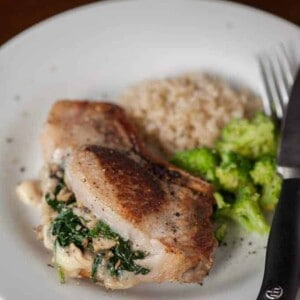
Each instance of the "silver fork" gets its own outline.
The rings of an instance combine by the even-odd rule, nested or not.
[[[282,131],[281,144],[279,150],[277,170],[283,177],[282,191],[274,215],[271,231],[269,237],[266,256],[265,270],[259,294],[256,300],[279,299],[291,300],[295,299],[299,284],[300,245],[299,234],[300,222],[299,218],[300,212],[300,179],[298,158],[299,150],[296,146],[299,145],[297,138],[300,125],[299,121],[300,117],[298,102],[300,91],[300,74],[297,70],[296,84],[293,89],[289,106],[287,107],[292,86],[294,82],[294,78],[296,66],[292,61],[284,45],[279,45],[272,53],[260,55],[258,59],[260,69],[266,92],[267,97],[263,99],[264,110],[267,115],[271,116],[279,122],[285,117]],[[289,163],[292,157],[292,164]],[[286,107],[287,111],[285,116]]]
[[[289,99],[289,95],[294,81],[294,75],[293,63],[289,54],[286,48],[283,44],[279,44],[271,53],[264,53],[259,55],[258,58],[259,66],[263,81],[267,97],[263,97],[262,101],[263,101],[264,112],[268,115],[279,121],[282,119]]]

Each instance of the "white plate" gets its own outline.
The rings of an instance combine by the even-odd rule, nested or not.
[[[226,2],[170,0],[166,1],[142,0],[98,3],[67,12],[50,19],[26,31],[10,41],[0,49],[0,97],[1,101],[0,120],[1,147],[0,152],[1,169],[0,202],[0,238],[1,244],[0,267],[0,298],[8,300],[23,299],[144,299],[254,299],[258,291],[263,269],[265,240],[252,237],[218,251],[216,264],[204,285],[154,284],[142,285],[127,291],[107,292],[87,281],[82,282],[72,281],[64,285],[59,284],[55,271],[47,266],[51,257],[36,239],[32,227],[38,223],[37,214],[17,200],[14,189],[17,182],[25,178],[35,177],[41,164],[37,139],[42,123],[51,104],[58,98],[113,99],[128,84],[146,78],[173,75],[183,71],[206,70],[219,74],[239,84],[245,85],[258,94],[262,93],[262,86],[254,55],[281,42],[293,43],[295,52],[300,52],[300,36],[298,27],[276,17],[254,9]],[[25,166],[25,173],[19,170]]]

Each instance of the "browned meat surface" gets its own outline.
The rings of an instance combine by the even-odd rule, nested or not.
[[[146,274],[136,274],[127,272],[125,276],[113,280],[107,275],[100,276],[105,286],[111,288],[127,288],[142,282],[162,282],[166,281],[193,282],[201,282],[212,266],[213,254],[216,244],[213,234],[211,218],[213,201],[211,185],[149,155],[140,143],[123,110],[116,105],[105,103],[77,102],[59,101],[52,109],[41,137],[41,141],[45,159],[47,163],[63,165],[65,170],[65,181],[79,203],[93,213],[96,218],[102,220],[124,239],[130,241],[134,250],[140,250],[148,253],[146,258],[139,260],[139,264],[151,271]],[[90,277],[90,271],[82,267],[81,275]]]
[[[118,106],[107,103],[80,101],[60,101],[55,104],[50,112],[40,139],[44,158],[47,162],[63,158],[73,149],[81,145],[95,144],[98,145],[105,145],[111,148],[116,148],[122,150],[129,150],[133,147],[139,150],[139,143],[122,109]]]

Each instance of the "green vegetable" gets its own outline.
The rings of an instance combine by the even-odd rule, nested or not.
[[[71,196],[69,200],[65,202],[59,201],[57,200],[57,196],[62,189],[66,187],[65,183],[61,180],[57,185],[55,189],[53,194],[54,198],[52,198],[50,193],[48,193],[45,195],[45,199],[48,205],[54,210],[58,212],[59,212],[68,205],[75,202],[76,201],[74,196]]]
[[[263,209],[268,210],[273,210],[277,204],[280,194],[282,183],[282,179],[278,174],[276,170],[276,165],[275,158],[269,156],[263,158],[255,163],[253,169],[250,174],[255,184],[261,187],[261,191],[262,195],[260,199],[260,204]]]
[[[65,247],[73,243],[78,247],[82,249],[83,247],[83,242],[86,238],[89,231],[82,223],[79,217],[73,213],[72,209],[68,207],[68,205],[75,202],[76,200],[74,196],[71,196],[69,200],[65,202],[59,201],[57,200],[57,196],[62,189],[66,187],[66,186],[62,178],[55,188],[52,197],[49,192],[45,195],[45,199],[47,203],[51,208],[59,213],[55,218],[52,223],[52,235],[56,236],[56,240],[60,246]]]
[[[230,204],[224,200],[224,196],[219,192],[215,192],[214,195],[214,197],[216,201],[217,208],[219,209],[227,207],[230,207]],[[233,202],[231,201],[230,201],[228,202]]]
[[[95,227],[90,230],[83,225],[79,217],[73,213],[73,211],[69,208],[64,208],[53,221],[52,226],[52,234],[56,236],[56,240],[60,246],[65,247],[73,243],[80,249],[84,249],[84,243],[86,247],[93,250],[91,238],[103,237],[107,239],[112,239],[117,241],[116,245],[108,251],[112,252],[113,256],[109,258],[107,267],[110,271],[111,275],[118,276],[124,271],[134,272],[136,274],[147,274],[150,270],[143,267],[135,263],[134,260],[138,259],[142,259],[146,257],[145,253],[141,251],[134,251],[131,249],[130,242],[124,240],[117,234],[112,231],[109,226],[102,221],[98,221]],[[92,268],[92,280],[96,280],[97,269],[101,262],[105,254],[105,251],[96,254]]]
[[[227,231],[227,224],[223,223],[219,225],[218,225],[216,229],[214,231],[215,238],[220,242],[222,242],[224,239],[226,235]]]
[[[98,222],[93,229],[91,229],[88,235],[93,238],[102,237],[107,239],[116,240],[116,245],[109,250],[112,252],[113,256],[109,258],[107,267],[110,271],[111,275],[118,276],[124,271],[134,272],[136,274],[147,274],[150,270],[136,264],[134,260],[138,259],[142,259],[146,257],[146,253],[139,251],[133,251],[131,248],[130,241],[126,241],[119,236],[119,235],[112,231],[110,227],[102,221],[98,221]],[[95,258],[93,266],[97,267],[96,266],[100,264],[99,262],[100,258],[98,258],[99,252]],[[97,269],[94,272],[96,275]]]
[[[112,231],[110,227],[102,221],[98,221],[94,228],[90,230],[89,235],[89,237],[95,238],[98,237],[102,237],[108,239],[114,240],[118,240],[120,237],[119,235]]]
[[[217,148],[220,153],[226,151],[232,151],[250,159],[257,159],[265,155],[275,155],[276,153],[278,137],[276,127],[272,119],[261,113],[257,113],[255,117],[250,121],[246,119],[235,119],[228,123],[223,129],[221,135],[221,140],[217,144]]]
[[[191,150],[187,151],[179,152],[174,155],[170,161],[173,164],[197,176],[203,177],[205,179],[211,182],[215,182],[215,169],[218,163],[218,157],[214,151],[210,149],[204,147],[202,148],[198,148]]]
[[[261,209],[270,210],[274,209],[279,197],[282,181],[280,177],[276,172],[275,162],[275,158],[278,141],[278,132],[274,122],[262,113],[257,113],[252,120],[242,119],[235,119],[228,123],[222,130],[220,139],[216,143],[214,149],[203,148],[199,148],[177,153],[171,158],[171,163],[195,175],[203,178],[210,182],[214,185],[214,196],[216,201],[214,217],[218,225],[215,232],[217,239],[222,240],[226,231],[225,219],[231,219],[242,225],[245,229],[263,234],[268,232],[269,228]]]
[[[108,225],[101,221],[98,222],[94,228],[90,230],[83,225],[79,217],[73,213],[73,211],[69,208],[64,208],[53,221],[52,226],[52,233],[56,238],[57,243],[62,247],[65,247],[73,243],[80,249],[84,249],[84,244],[88,244],[87,247],[91,250],[91,238],[104,237],[104,238],[116,240],[116,246],[110,249],[113,255],[108,261],[108,268],[112,276],[119,276],[122,272],[124,270],[138,274],[147,274],[150,270],[143,267],[135,263],[134,260],[138,259],[142,259],[146,257],[146,253],[139,251],[134,251],[131,249],[130,242],[124,240],[117,234],[112,231]],[[104,252],[98,252],[95,257],[92,268],[92,280],[96,280],[97,269],[101,262],[105,254]]]
[[[111,275],[115,276],[119,276],[123,270],[131,272],[134,272],[134,274],[144,274],[142,275],[149,274],[150,270],[139,265],[133,261],[137,259],[142,259],[146,257],[146,253],[139,251],[132,251],[129,241],[125,241],[120,238],[116,246],[111,249],[113,256],[109,259],[108,264],[108,268],[110,271]]]
[[[98,253],[97,253],[94,259],[92,267],[91,277],[94,282],[98,281],[97,280],[97,274],[98,268],[102,261],[105,254],[101,252],[100,252]]]
[[[58,274],[60,283],[62,284],[65,283],[65,275],[63,269],[60,265],[57,265]]]
[[[72,243],[82,250],[88,249],[93,253],[92,239],[101,237],[116,241],[116,245],[110,249],[95,254],[91,274],[92,281],[97,281],[97,272],[98,268],[101,263],[106,252],[109,251],[113,254],[108,260],[107,266],[112,276],[119,276],[124,271],[134,272],[136,274],[146,274],[150,272],[150,270],[135,263],[135,259],[142,259],[146,257],[146,253],[139,251],[133,251],[131,248],[130,242],[123,239],[117,233],[113,232],[107,224],[100,220],[97,223],[94,228],[90,229],[90,230],[82,224],[81,220],[68,205],[76,201],[75,197],[73,196],[66,202],[62,202],[58,201],[57,196],[62,189],[65,188],[65,184],[62,179],[56,187],[52,197],[49,192],[46,194],[45,199],[48,205],[54,210],[58,212],[58,214],[52,222],[52,235],[56,237],[55,248],[58,245],[62,247],[68,246]],[[59,265],[57,265],[60,281],[65,282],[63,270]]]
[[[226,191],[235,193],[240,187],[246,185],[254,187],[251,181],[249,174],[250,168],[251,170],[251,165],[250,161],[233,152],[228,152],[222,153],[221,158],[221,164],[216,169],[216,176],[218,180],[220,188]]]
[[[52,233],[56,238],[57,241],[60,246],[65,247],[73,243],[79,248],[83,250],[85,244],[91,245],[91,238],[104,237],[104,238],[116,240],[116,245],[108,251],[112,252],[113,256],[109,258],[107,267],[110,271],[111,275],[115,276],[119,276],[123,270],[136,273],[134,274],[147,274],[150,270],[136,264],[133,260],[146,258],[146,253],[139,251],[134,251],[131,249],[130,242],[124,240],[117,234],[112,231],[109,226],[102,221],[98,222],[95,227],[89,230],[82,224],[79,217],[74,214],[72,210],[68,208],[69,209],[63,209],[59,215],[54,220],[52,226]],[[94,259],[92,270],[92,279],[96,280],[97,269],[101,262],[105,254],[105,251],[97,253]],[[83,242],[87,240],[87,243]]]
[[[60,246],[65,247],[73,243],[79,248],[82,249],[84,240],[87,238],[89,231],[82,223],[79,217],[73,213],[73,211],[69,208],[63,208],[59,214],[53,221],[52,226],[52,235],[55,236]]]
[[[54,265],[58,273],[59,280],[61,284],[65,283],[65,276],[63,268],[58,264],[57,259],[57,250],[58,244],[57,239],[54,244]]]
[[[219,209],[215,213],[215,217],[218,219],[223,217],[228,218],[237,222],[248,231],[256,232],[260,234],[265,234],[269,232],[269,226],[266,221],[258,204],[259,194],[253,192],[252,188],[247,187],[242,187],[238,190],[235,202],[229,206]]]

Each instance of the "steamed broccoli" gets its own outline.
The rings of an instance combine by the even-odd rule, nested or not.
[[[217,209],[220,209],[230,207],[230,204],[228,202],[233,202],[231,201],[227,201],[227,202],[224,200],[224,196],[219,192],[215,192],[214,194],[214,198],[216,202]]]
[[[220,241],[224,238],[226,230],[226,219],[231,219],[242,225],[245,229],[263,234],[269,232],[269,227],[263,214],[261,208],[266,209],[273,209],[277,203],[281,187],[281,177],[276,173],[275,162],[275,157],[278,138],[278,134],[275,125],[271,119],[259,112],[252,120],[241,119],[237,119],[230,122],[223,129],[220,140],[216,142],[216,148],[210,149],[204,147],[178,153],[173,156],[171,163],[197,176],[200,176],[213,184],[215,192],[214,197],[216,202],[214,215],[217,227],[215,231],[215,235]]]
[[[221,163],[216,169],[216,176],[218,180],[221,189],[230,192],[236,192],[240,187],[245,185],[254,187],[251,181],[249,174],[251,167],[251,163],[246,159],[233,152],[226,152],[221,155]]]
[[[216,218],[214,233],[216,239],[220,242],[224,240],[227,233],[227,225],[222,218]],[[230,204],[226,202],[225,203],[224,196],[220,193],[215,191],[214,196],[216,203],[216,209],[230,208]]]
[[[269,156],[263,158],[255,163],[253,169],[250,174],[255,184],[259,185],[261,187],[261,191],[262,195],[260,199],[260,204],[263,209],[270,210],[274,209],[278,201],[281,189],[282,181],[281,177],[277,174],[276,169],[275,158]]]
[[[251,120],[243,119],[235,119],[228,123],[223,129],[221,135],[221,140],[217,144],[217,148],[220,152],[227,151],[233,151],[250,159],[256,159],[266,155],[275,155],[277,147],[278,136],[274,122],[268,117],[261,113],[257,113],[255,117]]]
[[[187,151],[179,152],[174,155],[170,161],[170,162],[179,167],[189,172],[194,175],[199,176],[211,182],[215,182],[215,170],[218,163],[218,158],[216,154],[213,150],[203,147]]]
[[[224,207],[216,210],[215,214],[215,218],[218,219],[222,218],[222,217],[231,219],[243,226],[246,230],[259,233],[260,234],[264,234],[269,232],[269,226],[266,221],[262,213],[258,203],[259,194],[253,192],[252,188],[246,187],[241,187],[237,193],[235,202],[230,205]]]
[[[215,228],[214,233],[215,238],[220,242],[223,241],[226,235],[227,231],[227,224],[223,223],[220,224]]]

